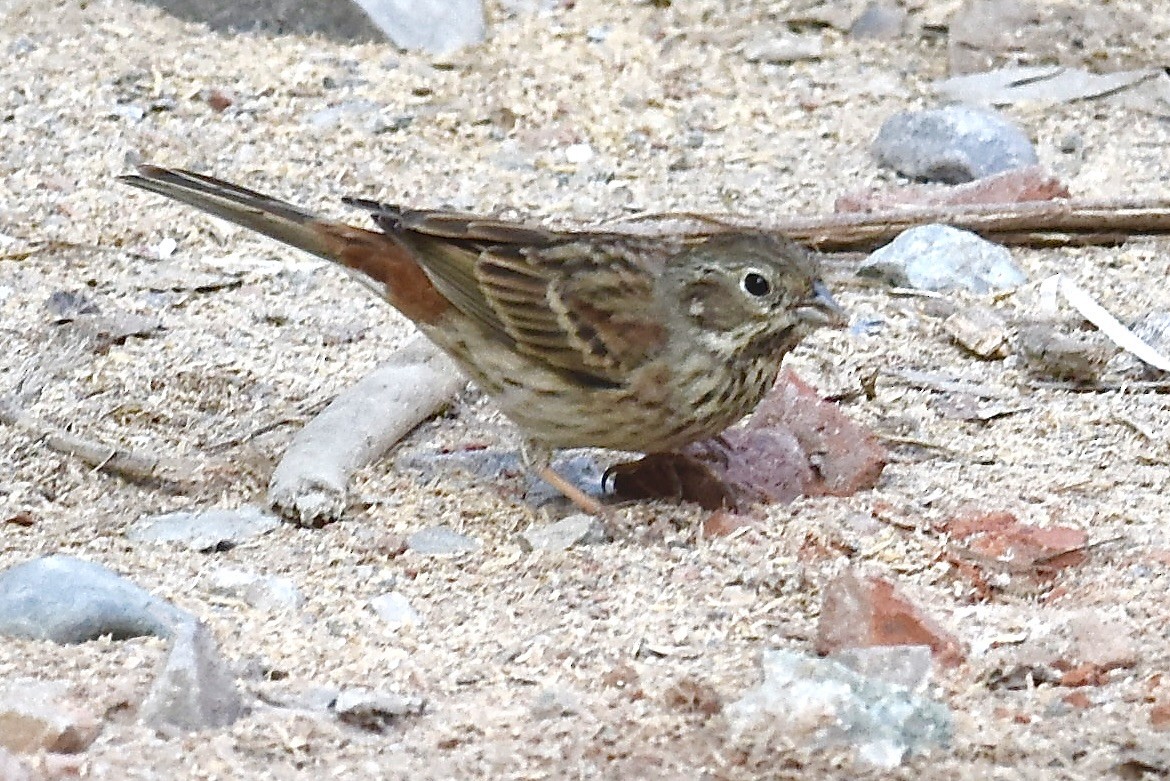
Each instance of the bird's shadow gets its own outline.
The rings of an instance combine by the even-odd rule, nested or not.
[[[358,5],[348,0],[235,0],[136,0],[141,4],[155,7],[182,20],[204,24],[215,32],[227,34],[258,33],[271,36],[292,35],[318,35],[331,40],[349,43],[384,41],[385,37]]]

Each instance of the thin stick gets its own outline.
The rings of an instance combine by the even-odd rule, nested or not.
[[[171,481],[194,472],[194,466],[171,460],[155,455],[118,447],[113,447],[78,436],[39,419],[19,407],[9,398],[0,397],[0,422],[17,428],[56,451],[77,458],[94,469],[112,474],[134,482]]]
[[[1164,199],[1062,199],[1028,202],[903,207],[868,213],[831,214],[824,216],[772,219],[765,224],[736,215],[677,212],[637,215],[622,222],[626,225],[642,225],[640,232],[717,232],[731,230],[764,230],[778,232],[826,252],[869,251],[887,242],[909,227],[932,223],[943,223],[975,232],[1002,244],[1041,246],[1117,244],[1137,235],[1170,235],[1170,200]]]

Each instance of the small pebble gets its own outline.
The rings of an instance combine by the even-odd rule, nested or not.
[[[574,164],[582,164],[587,162],[594,157],[594,152],[591,146],[585,143],[578,143],[568,146],[565,150],[565,157],[568,162]]]
[[[417,715],[422,713],[425,707],[425,701],[417,697],[407,697],[393,692],[381,692],[363,688],[351,688],[340,691],[333,705],[333,710],[340,721],[369,731],[382,732],[404,716]]]
[[[905,9],[899,6],[880,2],[874,2],[867,6],[862,13],[851,26],[849,32],[852,37],[860,39],[871,39],[888,40],[896,38],[902,34],[908,15]]]
[[[479,551],[484,544],[479,539],[462,534],[444,526],[432,526],[420,530],[410,535],[406,542],[409,550],[422,555],[437,556],[451,556]]]
[[[1017,329],[1016,348],[1025,365],[1034,374],[1046,378],[1079,382],[1096,382],[1108,363],[1118,352],[1118,348],[1100,332],[1094,331],[1065,332],[1059,324],[1041,321],[1021,324]]]
[[[780,37],[766,37],[754,39],[745,43],[742,50],[744,58],[749,62],[756,63],[786,64],[803,60],[819,59],[823,54],[823,42],[819,37],[803,36],[782,36]]]
[[[873,143],[872,151],[878,163],[912,179],[957,184],[967,182],[1009,170],[1039,163],[1030,139],[1017,127],[995,112],[964,105],[953,105],[940,109],[899,113],[885,121]]]
[[[563,687],[551,686],[540,691],[531,707],[531,716],[538,720],[544,720],[576,715],[581,711],[581,698],[576,692]]]
[[[179,512],[143,518],[133,524],[126,534],[127,538],[136,542],[177,542],[197,551],[203,552],[228,550],[245,540],[271,531],[280,526],[280,518],[254,506],[246,506],[236,509],[217,509],[200,512]]]
[[[240,599],[252,607],[265,611],[275,611],[285,609],[297,609],[303,605],[304,597],[291,579],[283,577],[266,577],[248,571],[225,567],[211,571],[208,577],[208,590],[213,593]]]
[[[1014,288],[1026,282],[1026,277],[1013,262],[1009,251],[1003,246],[989,242],[973,233],[944,225],[933,224],[908,229],[887,245],[873,252],[859,267],[857,274],[883,278],[895,286],[937,291],[964,289],[979,294]]]
[[[1009,353],[1010,349],[1006,323],[995,311],[983,306],[975,306],[955,312],[943,322],[943,328],[958,344],[976,356],[988,360],[1005,358]]]
[[[951,731],[951,714],[942,703],[913,694],[902,686],[863,676],[839,662],[785,650],[764,650],[763,657],[764,682],[724,708],[724,713],[731,728],[733,744],[750,749],[757,740],[761,749],[772,735],[783,734],[785,746],[816,750],[832,746],[851,746],[861,760],[880,768],[893,769],[908,757],[948,743]]]
[[[372,610],[393,629],[399,629],[406,626],[414,626],[421,623],[421,617],[411,605],[408,599],[400,592],[390,592],[374,598],[369,603]]]
[[[541,550],[546,551],[562,551],[578,543],[596,543],[605,541],[605,532],[597,518],[581,513],[577,513],[550,524],[530,527],[519,535],[518,542],[525,551]]]

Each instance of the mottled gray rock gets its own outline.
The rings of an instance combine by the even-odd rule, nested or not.
[[[180,543],[192,549],[203,552],[230,549],[244,540],[269,532],[278,527],[281,522],[279,518],[254,506],[246,506],[236,509],[216,509],[199,512],[179,512],[139,519],[126,533],[128,539],[138,542],[169,542]]]
[[[899,37],[904,30],[908,16],[907,11],[902,7],[884,2],[871,2],[850,26],[849,32],[852,37],[862,39],[878,39],[887,40]]]
[[[35,753],[41,751],[60,753],[77,753],[89,747],[101,730],[101,723],[70,694],[68,686],[62,682],[27,679],[17,679],[0,683],[0,748],[19,753]],[[8,778],[0,771],[0,778]]]
[[[742,745],[758,741],[765,743],[779,734],[786,744],[814,750],[832,746],[853,746],[859,758],[881,768],[893,768],[911,755],[948,742],[951,729],[951,715],[943,704],[915,695],[908,688],[863,676],[835,661],[782,650],[768,650],[763,653],[764,682],[724,709],[735,743]]]
[[[958,184],[1016,168],[1036,164],[1038,159],[1030,140],[1020,129],[996,113],[970,106],[952,105],[945,108],[895,114],[883,124],[872,146],[872,151],[879,163],[913,179]]]
[[[232,724],[242,712],[243,706],[235,685],[234,676],[221,656],[212,633],[200,622],[191,619],[176,628],[167,658],[139,712],[139,720],[156,729],[189,731]]]
[[[483,543],[479,539],[459,533],[448,527],[442,526],[432,526],[420,530],[410,535],[407,541],[408,550],[424,555],[439,556],[451,556],[478,551],[482,548]]]
[[[119,640],[148,634],[168,638],[176,625],[191,618],[188,613],[153,595],[104,566],[65,555],[54,555],[33,560],[13,567],[0,574],[0,635],[65,643],[85,642],[107,635]]]
[[[371,600],[369,604],[374,613],[393,628],[397,629],[407,626],[414,626],[421,622],[421,617],[411,605],[407,597],[400,592],[390,592],[378,596]]]
[[[596,543],[605,541],[606,537],[604,527],[596,518],[582,513],[577,513],[550,524],[530,527],[518,536],[518,542],[524,550],[562,551],[579,542]]]
[[[212,571],[208,576],[207,584],[208,590],[212,593],[239,599],[251,606],[263,611],[274,611],[286,609],[297,609],[303,605],[304,597],[291,579],[283,577],[270,577],[239,569],[224,567]]]
[[[417,715],[424,711],[425,701],[417,697],[409,697],[389,692],[381,692],[363,688],[350,688],[342,691],[337,697],[333,705],[333,710],[340,721],[364,729],[378,732],[382,731],[404,716]]]
[[[434,55],[445,55],[465,46],[482,42],[486,32],[484,16],[481,0],[354,0],[395,45],[403,49],[418,49]]]
[[[925,645],[893,645],[843,649],[832,654],[829,658],[845,666],[862,677],[902,687],[914,693],[922,693],[928,685],[933,668],[933,655],[930,647]]]
[[[986,241],[974,233],[939,224],[931,224],[906,230],[893,241],[875,251],[859,265],[858,274],[882,278],[897,286],[936,291],[963,289],[979,294],[1016,287],[1026,282],[1026,277],[1013,262],[1009,251],[1003,246]]]

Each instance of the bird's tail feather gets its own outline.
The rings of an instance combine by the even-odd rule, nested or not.
[[[339,261],[337,240],[328,232],[320,229],[324,221],[312,213],[291,204],[221,180],[187,171],[142,164],[137,173],[118,177],[124,183],[168,197],[328,260]]]

